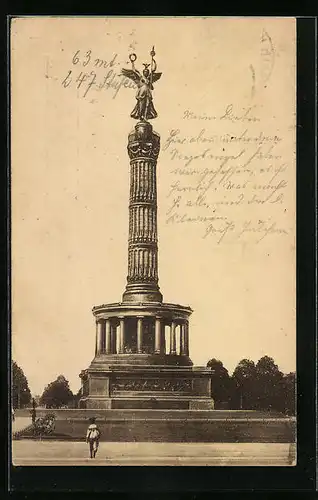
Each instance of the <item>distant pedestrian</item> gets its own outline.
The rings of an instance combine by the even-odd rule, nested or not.
[[[12,406],[12,420],[14,423],[15,419],[15,412]]]
[[[90,458],[95,458],[98,449],[100,436],[100,431],[96,424],[96,420],[94,417],[90,419],[90,424],[87,430],[86,438],[86,442],[89,444],[90,454]]]

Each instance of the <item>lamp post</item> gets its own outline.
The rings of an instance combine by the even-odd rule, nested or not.
[[[32,409],[31,411],[32,423],[34,426],[36,419],[36,405],[35,400],[36,399],[32,398]]]

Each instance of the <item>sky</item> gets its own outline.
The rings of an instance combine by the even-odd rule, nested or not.
[[[151,47],[155,45],[158,70],[163,73],[154,90],[154,103],[159,115],[152,125],[162,138],[157,170],[158,196],[159,282],[165,301],[191,306],[194,311],[190,320],[190,355],[195,365],[204,366],[210,358],[220,359],[231,373],[242,357],[257,360],[264,355],[272,356],[283,372],[295,371],[296,362],[295,303],[295,27],[293,19],[190,19],[19,18],[12,22],[12,86],[12,357],[23,369],[33,394],[41,394],[45,386],[60,374],[66,375],[74,392],[80,388],[79,372],[90,364],[94,354],[95,322],[91,310],[94,305],[120,301],[126,284],[128,223],[129,161],[126,148],[128,135],[135,123],[129,116],[135,104],[135,89],[119,85],[121,67],[129,67],[128,53],[137,53],[137,66],[148,60]],[[203,136],[234,134],[278,134],[282,141],[277,145],[284,167],[284,203],[245,208],[223,213],[232,217],[236,224],[265,217],[275,221],[275,229],[258,245],[250,232],[243,239],[219,241],[212,237],[203,237],[206,226],[199,223],[173,223],[170,218],[173,202],[181,192],[171,186],[184,181],[184,177],[176,177],[175,169],[184,167],[184,155],[198,155],[207,147],[199,142],[166,145],[172,130],[180,138],[198,137],[203,128]],[[254,121],[241,118],[250,106],[260,119]],[[230,104],[234,110],[229,120],[205,119],[224,115]],[[192,160],[192,168],[203,168],[197,157]],[[219,147],[209,143],[210,153],[219,154]],[[204,207],[194,208],[192,214],[202,216]],[[174,147],[180,157],[172,160]],[[95,83],[89,86],[94,74],[100,90]]]

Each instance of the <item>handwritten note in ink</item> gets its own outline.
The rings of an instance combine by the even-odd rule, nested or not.
[[[254,240],[257,244],[270,235],[288,235],[288,225],[280,223],[280,216],[284,209],[284,197],[288,184],[288,164],[280,153],[278,145],[284,140],[274,130],[262,125],[262,121],[256,114],[252,107],[236,111],[233,104],[228,104],[222,115],[210,117],[197,115],[192,111],[185,110],[182,118],[193,122],[194,135],[183,135],[182,128],[171,129],[164,143],[164,150],[170,152],[170,171],[174,178],[167,196],[171,202],[166,214],[166,224],[185,223],[198,223],[202,225],[202,238],[214,237],[219,244],[225,239],[235,241],[245,237],[247,233],[254,235]],[[217,133],[220,123],[227,132],[222,134]],[[278,217],[271,217],[273,208]],[[261,212],[262,218],[254,217]],[[242,213],[248,217],[242,219]],[[222,122],[227,122],[225,127]]]

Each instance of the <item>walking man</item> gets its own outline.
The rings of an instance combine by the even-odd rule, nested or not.
[[[90,424],[87,430],[86,438],[86,442],[89,444],[90,454],[90,458],[95,458],[98,449],[100,436],[100,431],[96,424],[96,420],[94,417],[90,419]]]

